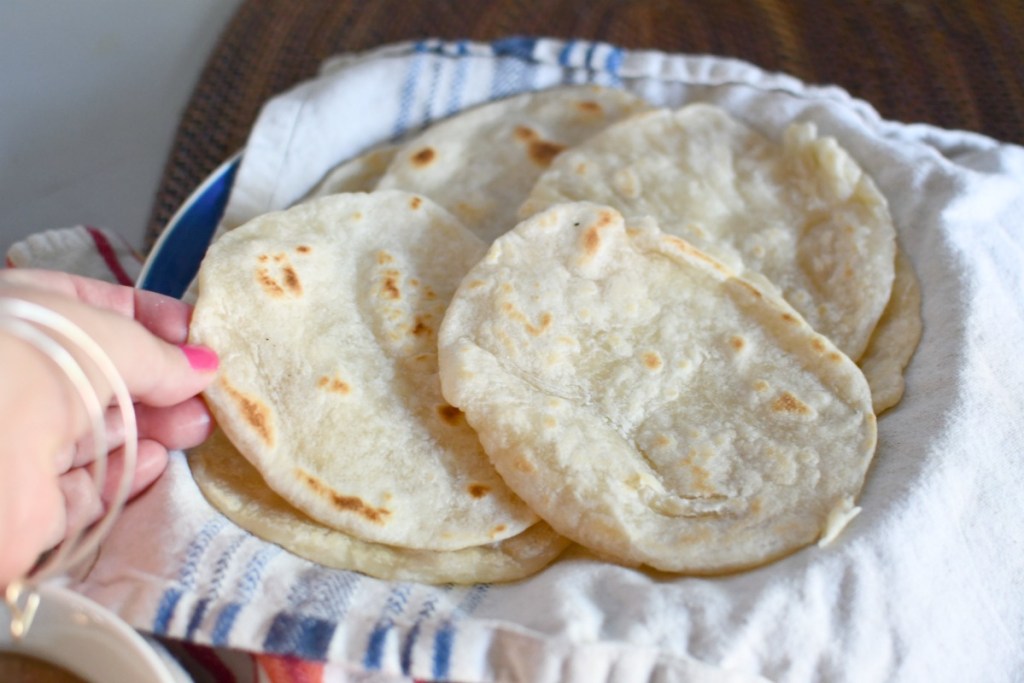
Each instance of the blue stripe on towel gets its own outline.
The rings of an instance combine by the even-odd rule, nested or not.
[[[193,640],[196,632],[204,617],[210,602],[209,598],[202,598],[196,602],[188,623],[185,635],[185,640]]]
[[[221,646],[227,644],[229,635],[232,627],[243,606],[248,603],[259,586],[263,570],[270,560],[281,552],[281,548],[275,545],[267,544],[256,553],[249,561],[234,593],[235,602],[228,603],[219,613],[214,624],[211,637],[214,645]]]
[[[231,565],[235,554],[239,548],[249,536],[240,533],[218,557],[214,567],[214,576],[205,589],[207,596],[197,602],[189,621],[185,637],[188,640],[192,640],[205,615],[211,601],[218,597],[225,577]]]
[[[567,40],[559,54],[558,63],[562,66],[569,66],[571,53],[576,43],[572,40]]]
[[[616,82],[619,82],[621,78],[620,73],[621,68],[624,58],[624,53],[622,49],[611,45],[611,49],[606,58],[604,67],[606,71],[615,77]]]
[[[413,625],[407,634],[400,653],[400,661],[402,672],[406,675],[410,674],[412,662],[412,652],[423,623],[433,615],[442,593],[436,592],[431,593],[420,610]],[[452,584],[444,585],[442,591],[446,593],[452,591]]]
[[[447,108],[443,115],[447,117],[454,114],[462,109],[462,94],[465,84],[470,62],[468,59],[462,58],[457,61],[452,83],[449,92]],[[468,47],[465,40],[460,40],[457,44],[457,53],[459,57],[465,57],[468,53]]]
[[[414,98],[424,59],[424,55],[428,50],[426,43],[421,41],[414,45],[415,56],[408,70],[400,92],[399,111],[392,130],[392,136],[397,138],[405,132],[408,127]]]
[[[184,592],[176,588],[166,589],[161,598],[156,613],[153,625],[153,632],[157,635],[166,635],[177,604],[178,604]]]
[[[534,61],[534,51],[537,40],[533,38],[521,36],[514,36],[492,42],[491,45],[494,55],[500,57],[514,57],[526,61]]]
[[[177,605],[183,596],[184,592],[193,588],[196,582],[195,578],[200,560],[215,536],[219,533],[226,523],[226,519],[222,517],[215,517],[206,523],[190,544],[186,553],[185,561],[179,573],[178,582],[179,587],[168,588],[163,594],[158,604],[153,624],[153,632],[157,635],[166,635]]]
[[[444,623],[435,635],[432,668],[432,674],[434,678],[443,679],[448,676],[458,623],[461,619],[475,611],[491,588],[490,584],[478,584],[471,589],[449,618]]]
[[[401,584],[393,589],[386,602],[385,610],[372,631],[369,638],[366,652],[364,656],[363,664],[366,669],[376,670],[381,668],[386,640],[395,623],[394,617],[402,613],[408,601],[412,588],[411,584]]]
[[[223,646],[227,644],[229,634],[234,623],[243,606],[243,603],[233,602],[226,605],[219,613],[213,628],[211,637],[213,645],[218,646]]]
[[[448,677],[450,665],[451,655],[455,632],[451,621],[448,621],[435,636],[432,676],[436,679],[442,680]]]
[[[335,622],[323,619],[280,613],[274,618],[263,644],[263,649],[269,653],[293,656],[305,659],[321,661],[325,659],[332,638],[337,627]]]

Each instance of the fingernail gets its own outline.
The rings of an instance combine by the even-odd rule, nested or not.
[[[185,344],[179,347],[185,355],[191,367],[196,370],[202,372],[211,372],[216,370],[219,365],[219,359],[215,351],[205,346]]]

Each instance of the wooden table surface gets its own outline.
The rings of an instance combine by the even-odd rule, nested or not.
[[[363,50],[391,42],[431,37],[486,41],[516,35],[567,37],[602,40],[624,47],[735,57],[772,71],[782,71],[810,83],[838,85],[872,104],[886,118],[980,132],[1006,142],[1024,143],[1024,4],[1017,0],[871,0],[853,3],[836,0],[500,0],[435,0],[419,2],[406,0],[246,0],[229,23],[207,63],[181,121],[153,207],[149,229],[150,241],[161,231],[172,214],[203,178],[242,146],[264,100],[314,74],[323,58],[337,53]]]

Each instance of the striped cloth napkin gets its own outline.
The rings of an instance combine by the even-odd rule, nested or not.
[[[814,120],[822,131],[836,137],[875,179],[891,203],[902,246],[916,266],[924,294],[924,336],[908,373],[905,400],[879,419],[880,447],[860,503],[864,510],[833,546],[804,550],[761,569],[719,578],[671,578],[578,558],[561,561],[529,580],[509,585],[439,586],[388,582],[307,562],[239,530],[207,505],[190,478],[184,454],[175,454],[164,477],[125,511],[94,568],[78,588],[140,629],[194,653],[259,653],[263,680],[652,681],[777,681],[1012,680],[1024,668],[1024,509],[1023,503],[1024,365],[1017,360],[1024,333],[1024,149],[975,134],[884,120],[867,104],[834,87],[816,87],[733,60],[624,50],[609,45],[572,41],[513,39],[491,44],[421,40],[326,62],[319,76],[268,102],[250,136],[225,217],[231,223],[293,203],[332,166],[372,145],[481,101],[560,83],[594,82],[624,87],[662,105],[714,101],[773,135],[794,118]],[[78,228],[75,240],[94,265],[106,261],[93,230]],[[16,265],[32,247],[10,256]]]

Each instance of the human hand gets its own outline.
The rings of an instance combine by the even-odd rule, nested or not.
[[[105,420],[110,448],[107,484],[101,492],[96,492],[84,467],[93,459],[87,414],[66,377],[41,351],[12,335],[0,332],[0,587],[28,572],[42,551],[59,543],[68,529],[87,525],[99,518],[113,496],[121,476],[124,434],[118,411],[108,409]],[[40,304],[70,320],[90,336],[109,356],[133,397],[138,431],[138,457],[129,495],[136,495],[152,483],[166,467],[169,449],[189,448],[202,442],[213,430],[210,415],[198,395],[214,377],[218,357],[206,347],[186,346],[191,307],[179,301],[162,295],[57,272],[25,270],[0,270],[0,295]],[[91,377],[102,405],[110,405],[112,390],[98,377]]]

